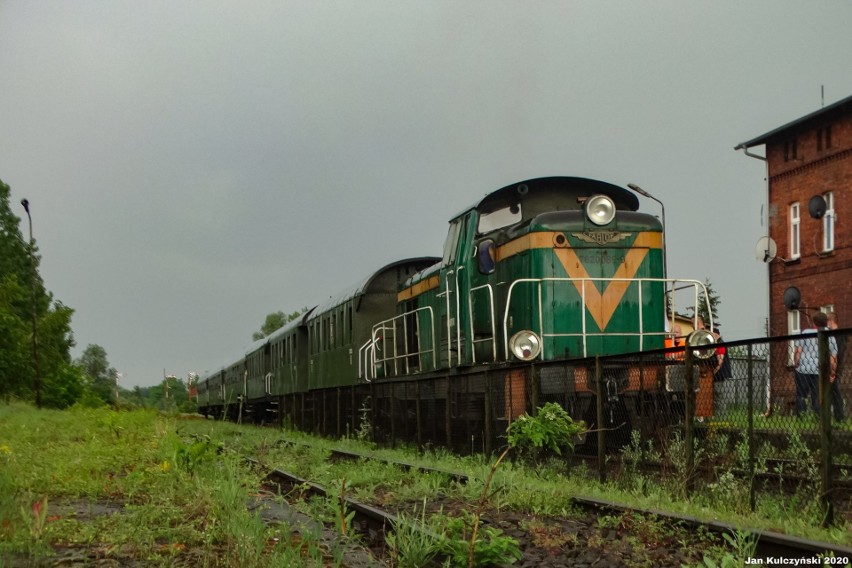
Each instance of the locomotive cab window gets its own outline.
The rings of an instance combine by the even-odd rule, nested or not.
[[[442,263],[445,265],[452,264],[455,259],[455,253],[459,237],[460,229],[462,223],[461,219],[455,221],[451,224],[445,244]]]
[[[496,253],[494,241],[490,239],[488,239],[479,243],[477,247],[477,251],[478,267],[481,274],[491,274],[495,271],[496,265]]]
[[[515,204],[488,213],[484,213],[480,216],[477,230],[479,234],[483,234],[505,227],[518,223],[522,220],[523,217],[520,204]]]

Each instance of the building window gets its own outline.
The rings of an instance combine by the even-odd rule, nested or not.
[[[818,129],[817,134],[817,150],[820,151],[831,148],[831,125]]]
[[[826,205],[826,211],[823,217],[823,252],[830,252],[834,250],[835,246],[835,222],[836,216],[833,199],[833,192],[828,192],[823,195]]]
[[[794,137],[794,139],[786,141],[784,144],[784,155],[783,153],[784,162],[787,162],[791,160],[798,160],[797,149],[797,141]]]
[[[800,320],[800,312],[797,310],[787,311],[788,317],[788,335],[796,335],[801,333]],[[788,365],[794,365],[795,340],[791,340],[788,344]]]
[[[798,202],[790,204],[789,213],[789,256],[792,261],[801,257],[800,248],[800,206]]]

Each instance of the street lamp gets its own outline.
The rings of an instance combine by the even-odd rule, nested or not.
[[[660,204],[662,211],[662,225],[663,233],[662,237],[663,259],[663,269],[664,279],[667,279],[667,265],[666,232],[665,209],[664,203],[637,185],[632,183],[626,185],[637,193],[655,201]]]
[[[32,221],[29,206],[29,202],[25,197],[20,201],[27,214],[29,225],[29,251],[31,270],[32,322],[32,341],[33,363],[35,373],[34,378],[35,401],[38,408],[41,408],[41,386],[40,367],[38,351],[37,330],[36,288],[36,270],[34,252],[34,247],[32,229]]]

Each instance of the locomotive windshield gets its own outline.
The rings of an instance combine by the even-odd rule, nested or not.
[[[446,265],[453,263],[456,247],[458,242],[460,226],[460,221],[451,223],[448,235],[445,242],[442,263]]]
[[[489,213],[485,213],[480,216],[477,230],[479,234],[483,234],[520,222],[523,218],[520,204],[515,204],[510,206],[495,210]]]

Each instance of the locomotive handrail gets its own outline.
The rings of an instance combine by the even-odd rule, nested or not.
[[[503,336],[506,361],[510,359],[509,346],[509,319],[512,306],[512,294],[516,285],[527,283],[537,284],[538,308],[538,332],[541,337],[582,337],[583,357],[588,356],[587,341],[588,337],[611,336],[638,336],[640,341],[640,351],[644,347],[643,343],[645,335],[665,335],[667,331],[645,333],[643,312],[642,283],[662,282],[666,288],[664,296],[668,296],[668,287],[670,283],[673,292],[679,289],[687,289],[691,286],[695,291],[695,306],[698,306],[699,290],[703,291],[705,301],[709,306],[709,297],[705,284],[697,280],[685,279],[653,278],[571,278],[545,277],[543,278],[524,278],[515,280],[510,284],[506,299],[506,306],[503,319]],[[639,328],[638,332],[599,332],[593,333],[587,331],[586,302],[586,284],[592,282],[623,282],[639,284]],[[581,299],[584,307],[581,311],[581,333],[544,333],[544,328],[542,302],[542,282],[549,282],[580,283]],[[709,328],[713,330],[713,318],[712,311],[708,309]],[[673,293],[669,309],[675,314]],[[545,359],[545,346],[542,345],[541,358]],[[680,282],[688,285],[680,288],[674,288]],[[669,314],[664,314],[667,321]]]
[[[455,288],[456,292],[455,299],[456,306],[455,317],[455,321],[457,340],[456,344],[457,350],[457,359],[458,365],[461,365],[463,361],[462,344],[462,327],[460,324],[461,320],[460,316],[461,306],[461,295],[459,285],[459,276],[461,272],[465,267],[464,265],[460,265],[455,272]]]
[[[446,309],[447,319],[446,317],[447,327],[447,357],[448,365],[452,366],[452,326],[453,318],[451,317],[450,302],[450,295],[451,291],[449,287],[449,276],[456,272],[453,270],[448,270],[445,276],[445,287]]]
[[[385,364],[390,361],[394,363],[394,374],[398,374],[399,360],[403,358],[407,375],[410,371],[408,357],[417,356],[422,369],[422,356],[431,353],[432,357],[432,367],[437,368],[437,354],[435,336],[435,327],[434,312],[432,306],[426,306],[397,315],[374,325],[369,339],[360,347],[358,355],[359,379],[363,379],[369,382],[376,377],[375,370],[379,363]],[[428,349],[423,349],[421,344],[420,321],[418,317],[414,318],[416,326],[417,350],[409,352],[408,347],[408,325],[407,318],[419,312],[424,312],[428,313],[430,324],[432,347]],[[393,355],[377,357],[377,348],[381,349],[389,341],[393,342]],[[403,339],[403,353],[399,353],[399,346],[396,332],[397,322],[402,319]]]
[[[496,328],[496,324],[494,314],[495,310],[494,305],[494,295],[492,285],[486,284],[470,289],[468,297],[468,301],[471,344],[473,348],[478,343],[489,341],[489,339],[476,340],[474,332],[473,323],[474,318],[473,311],[473,293],[482,289],[487,289],[489,296],[489,319],[491,323],[491,330],[492,356],[493,360],[497,360]],[[476,350],[472,348],[472,362],[476,364]]]

